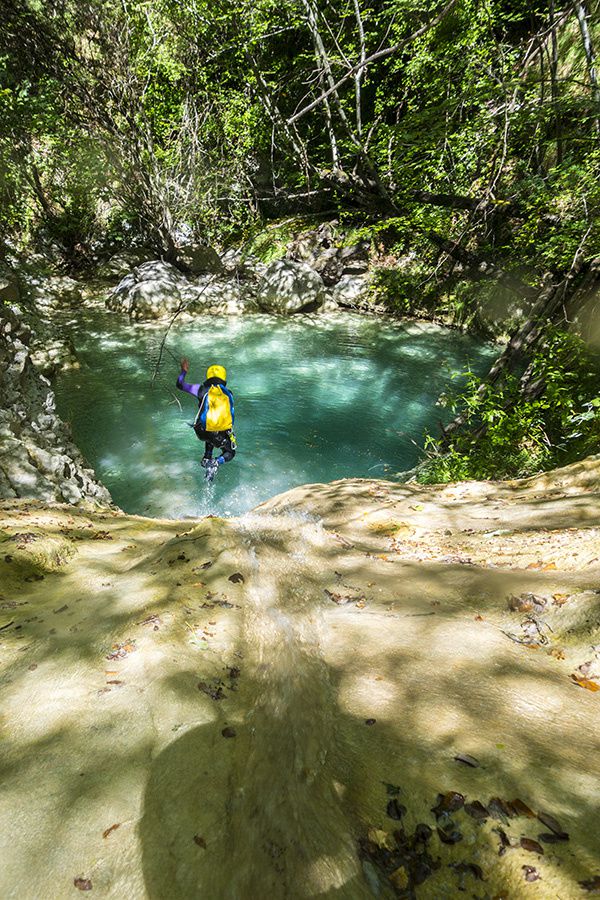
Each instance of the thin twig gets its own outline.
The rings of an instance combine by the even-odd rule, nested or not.
[[[181,313],[193,302],[197,301],[204,293],[207,289],[215,280],[214,274],[202,289],[199,294],[185,302],[180,302],[179,306],[170,321],[161,341],[158,358],[152,378],[153,385],[158,375],[168,335],[174,323]]]

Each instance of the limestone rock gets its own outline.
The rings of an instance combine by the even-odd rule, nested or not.
[[[68,276],[58,275],[39,275],[23,274],[21,278],[24,298],[39,314],[47,314],[57,309],[64,310],[68,308],[77,309],[82,305],[83,301],[82,285],[75,279]]]
[[[238,315],[256,308],[256,292],[252,284],[241,282],[231,278],[227,279],[223,278],[218,279],[210,276],[204,276],[194,280],[193,284],[189,285],[186,292],[186,298],[190,300],[188,311],[195,314],[199,313],[217,315]]]
[[[109,297],[106,304],[109,309],[127,313],[132,320],[154,320],[173,314],[182,302],[182,292],[187,286],[187,278],[172,265],[158,260],[143,263],[122,279]]]
[[[115,254],[99,266],[97,272],[98,276],[102,278],[112,278],[126,275],[134,268],[152,259],[153,255],[153,251],[143,248],[133,248],[135,249],[122,250]]]
[[[354,307],[366,301],[368,297],[369,281],[366,275],[344,275],[332,290],[331,295],[334,302],[340,306],[349,306]]]
[[[324,283],[319,274],[307,264],[287,259],[280,259],[270,264],[258,285],[257,304],[262,311],[287,315],[302,312],[313,311],[321,307],[325,299]]]
[[[268,266],[253,255],[247,254],[240,248],[235,249],[231,248],[221,255],[221,260],[225,273],[229,275],[233,275],[237,278],[245,280],[256,281],[263,277],[267,270]]]
[[[189,269],[192,274],[221,274],[225,270],[221,259],[215,249],[207,245],[192,243],[188,243],[179,248],[179,260]]]
[[[4,400],[0,412],[0,499],[15,497],[73,503],[89,498],[103,505],[110,505],[111,497],[105,487],[98,482],[94,473],[85,463],[80,453],[73,443],[67,426],[58,418],[49,381],[39,372],[32,361],[30,344],[31,332],[24,322],[19,309],[3,307],[0,313],[0,393]]]

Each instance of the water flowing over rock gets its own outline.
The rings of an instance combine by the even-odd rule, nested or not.
[[[35,498],[47,501],[76,503],[88,498],[105,505],[112,503],[107,489],[97,481],[94,472],[88,467],[72,441],[67,426],[58,418],[49,381],[39,373],[32,362],[30,350],[31,331],[23,322],[21,314],[15,307],[2,310],[0,317],[0,393],[4,401],[0,413],[0,498]]]
[[[295,313],[313,311],[321,307],[325,299],[325,291],[323,281],[318,273],[307,264],[286,259],[280,259],[270,264],[258,286],[257,302],[262,311],[279,314],[290,315]]]

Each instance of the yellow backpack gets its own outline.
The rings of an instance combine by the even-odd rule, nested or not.
[[[205,420],[202,424],[205,430],[209,432],[226,431],[232,428],[232,421],[231,406],[229,396],[222,389],[220,385],[212,385],[209,388],[199,412],[200,421]]]

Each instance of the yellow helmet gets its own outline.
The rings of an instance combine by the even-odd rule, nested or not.
[[[211,365],[207,370],[206,375],[207,379],[216,378],[226,382],[227,375],[225,367],[218,365]]]

